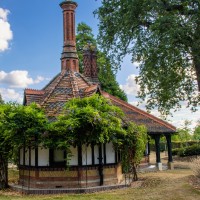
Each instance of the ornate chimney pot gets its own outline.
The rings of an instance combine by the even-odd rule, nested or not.
[[[61,70],[64,71],[68,70],[72,71],[79,72],[79,68],[78,57],[76,47],[75,25],[75,11],[78,5],[77,3],[71,0],[66,0],[62,2],[61,1],[60,6],[63,10],[63,31],[64,39],[63,50],[61,58]]]
[[[97,60],[97,51],[96,46],[88,44],[84,46],[83,51],[83,56],[84,72],[84,76],[85,76],[91,81],[96,83],[100,82],[98,81],[98,77]]]

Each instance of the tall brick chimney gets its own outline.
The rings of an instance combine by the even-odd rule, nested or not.
[[[83,60],[84,68],[83,72],[84,76],[88,78],[90,81],[98,83],[99,82],[98,80],[98,76],[97,59],[97,54],[96,56],[97,52],[96,47],[89,44],[87,45],[83,48]]]
[[[76,47],[75,27],[75,11],[78,5],[77,4],[77,3],[71,0],[64,0],[61,4],[60,2],[60,6],[63,10],[63,25],[64,41],[63,50],[61,58],[61,70],[64,71],[68,70],[72,71],[79,72],[79,65],[77,52]]]

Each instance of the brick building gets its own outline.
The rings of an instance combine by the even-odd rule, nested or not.
[[[79,73],[79,62],[76,49],[75,30],[75,10],[77,6],[76,2],[69,0],[65,0],[60,5],[63,11],[63,25],[64,41],[61,59],[61,71],[41,90],[25,89],[24,94],[24,105],[28,105],[33,102],[35,102],[44,108],[49,120],[54,120],[61,110],[63,106],[69,99],[79,97],[79,98],[90,96],[98,92],[106,98],[110,99],[114,105],[119,106],[125,113],[128,119],[138,124],[145,124],[148,130],[148,134],[155,139],[156,147],[157,163],[160,169],[161,167],[159,141],[161,135],[165,135],[167,140],[168,147],[169,163],[172,163],[171,146],[171,135],[177,130],[174,126],[127,103],[101,90],[101,86],[98,80],[96,49],[88,45],[84,50],[84,70],[83,74]],[[65,169],[65,155],[64,151],[52,149],[44,149],[41,145],[34,149],[24,148],[20,150],[20,167],[19,165],[20,175],[19,184],[32,188],[80,188],[114,184],[120,183],[122,176],[121,168],[119,161],[118,154],[114,150],[111,143],[100,145],[88,146],[84,145],[80,147],[71,147],[73,156],[69,163],[69,170]],[[148,158],[149,150],[149,145],[147,145],[146,157]],[[145,160],[148,164],[148,159]]]

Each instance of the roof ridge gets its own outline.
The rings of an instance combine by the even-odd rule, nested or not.
[[[27,93],[31,94],[31,91],[34,96],[36,93],[39,94],[43,94],[46,92],[43,90],[33,89],[29,88],[25,88],[24,93],[27,94]]]
[[[88,78],[83,75],[84,74],[79,73],[79,74],[83,80],[91,86],[92,85],[94,84],[88,79]]]
[[[42,90],[45,90],[57,77],[62,73],[58,73],[57,75],[53,77],[47,85],[42,88]]]
[[[77,97],[75,98],[80,97],[78,86],[77,82],[76,82],[74,73],[71,71],[67,72],[69,73],[71,86],[72,86],[72,90],[74,97]]]
[[[130,104],[106,92],[102,91],[100,92],[103,94],[108,95],[108,97],[109,97],[116,102],[123,104],[125,106],[130,108],[130,109],[138,111],[139,113],[150,118],[155,121],[167,127],[168,128],[173,129],[171,130],[176,131],[176,127],[165,121],[154,116],[155,115],[150,114],[145,111],[144,111],[141,109],[137,108],[137,107]]]
[[[57,82],[53,88],[52,86],[52,88],[48,94],[44,99],[41,104],[42,106],[44,104],[47,99],[48,99],[55,89],[58,84],[59,84],[63,77],[64,77],[65,73],[60,73],[60,76],[58,80],[57,81]],[[55,80],[55,79],[54,78],[54,80]]]

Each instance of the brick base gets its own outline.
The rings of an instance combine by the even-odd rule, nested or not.
[[[70,189],[77,188],[82,188],[95,187],[100,185],[100,178],[99,173],[98,166],[93,166],[95,167],[87,167],[89,168],[83,167],[75,168],[75,167],[67,170],[63,168],[24,168],[19,170],[19,185],[23,186],[24,187],[40,189],[62,189],[68,188],[66,189],[72,188]],[[119,164],[117,165],[108,165],[103,167],[103,184],[104,186],[109,185],[114,185],[120,183],[122,178],[122,174],[121,165]]]

